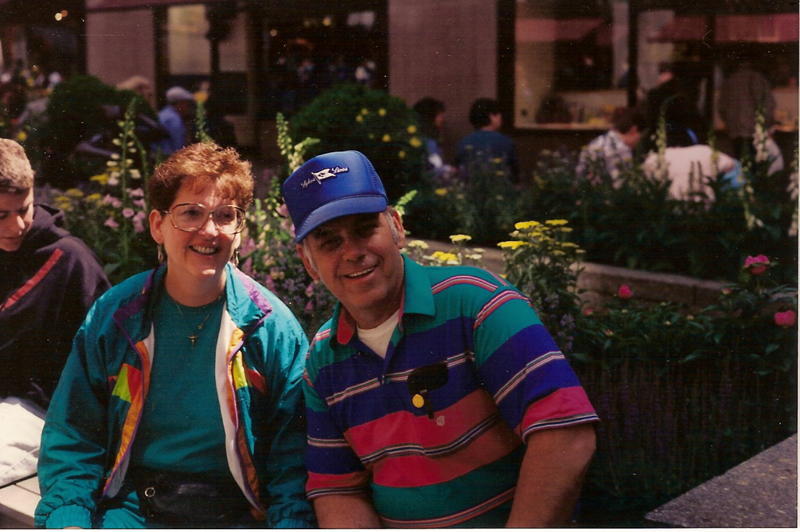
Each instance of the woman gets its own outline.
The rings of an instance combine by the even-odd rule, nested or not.
[[[309,527],[314,521],[302,489],[306,474],[303,465],[304,430],[298,421],[302,406],[300,386],[307,341],[297,321],[277,298],[229,263],[240,243],[245,211],[253,197],[251,165],[240,160],[235,151],[210,144],[194,144],[178,151],[159,167],[149,182],[150,230],[164,261],[155,270],[139,274],[110,289],[90,310],[75,339],[46,419],[39,469],[42,498],[36,510],[36,526],[119,528],[152,527]]]

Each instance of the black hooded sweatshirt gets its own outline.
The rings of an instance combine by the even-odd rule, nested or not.
[[[109,282],[93,252],[79,239],[62,228],[64,216],[60,210],[44,205],[35,205],[33,225],[16,252],[0,251],[0,397],[15,396],[31,400],[46,409],[70,350],[72,339],[93,301],[110,286]]]

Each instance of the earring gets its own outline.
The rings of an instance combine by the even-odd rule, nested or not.
[[[163,263],[165,260],[165,251],[163,245],[164,244],[157,244],[157,258],[159,263]]]

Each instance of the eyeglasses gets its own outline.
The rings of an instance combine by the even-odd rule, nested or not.
[[[206,225],[207,221],[211,217],[219,231],[226,234],[236,234],[242,231],[245,225],[245,211],[234,205],[221,205],[212,210],[204,205],[197,203],[183,203],[175,206],[170,210],[163,210],[162,213],[170,215],[171,224],[177,229],[187,232],[196,232]]]

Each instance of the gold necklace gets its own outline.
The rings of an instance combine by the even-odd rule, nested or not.
[[[211,308],[209,310],[200,322],[200,323],[193,328],[191,327],[192,333],[186,336],[190,342],[193,349],[206,323],[216,308],[217,304],[222,298],[224,294],[221,294],[215,301],[209,304]],[[173,299],[170,298],[181,316],[182,321],[187,322],[186,317],[181,308],[179,303]]]

